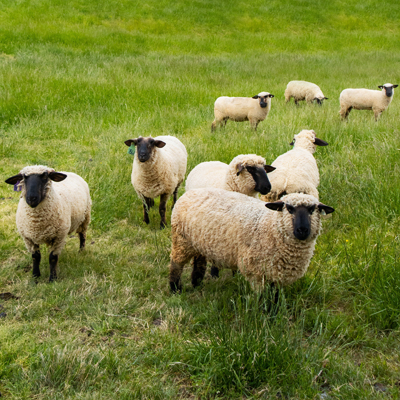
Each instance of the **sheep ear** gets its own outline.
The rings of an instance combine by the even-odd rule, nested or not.
[[[383,86],[378,86],[378,88],[383,89],[385,87]]]
[[[314,143],[315,145],[322,146],[327,146],[328,144],[327,142],[322,140],[318,138],[315,138]]]
[[[397,85],[393,85],[393,88],[397,88],[399,86]]]
[[[260,96],[256,95],[251,98],[255,99],[258,99],[259,97]]]
[[[274,171],[276,168],[270,165],[264,165],[264,169],[266,172],[267,173]]]
[[[274,96],[275,95],[269,94],[268,97],[273,98]]]
[[[166,144],[166,143],[160,140],[155,140],[154,143],[155,146],[159,148],[163,148]]]
[[[127,140],[124,142],[129,148],[132,144],[133,143],[136,147],[137,143],[137,139],[129,139],[131,140]]]
[[[295,140],[294,140],[290,143],[288,144],[292,146],[293,146],[295,142]]]
[[[239,163],[238,165],[237,163],[236,170],[236,174],[238,177],[240,173],[244,170],[244,166],[243,165]]]
[[[18,174],[18,175],[13,176],[9,178],[6,181],[5,179],[5,183],[12,185],[14,185],[19,181],[23,180],[23,178],[22,174]]]
[[[335,211],[334,208],[333,208],[322,203],[320,203],[319,202],[318,207],[322,215],[324,215],[332,213]]]
[[[326,100],[328,100],[328,98],[326,97],[323,98]]]
[[[267,203],[265,205],[266,207],[271,210],[278,211],[282,211],[285,204],[283,201],[275,201],[277,202]]]
[[[63,173],[53,171],[49,173],[49,178],[55,182],[60,182],[66,179],[67,177],[67,175]]]

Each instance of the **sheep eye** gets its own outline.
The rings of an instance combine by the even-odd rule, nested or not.
[[[290,214],[294,214],[295,210],[296,209],[292,206],[288,205],[286,205],[286,207],[288,211]]]
[[[308,211],[310,215],[313,214],[314,210],[315,212],[315,205],[311,205],[313,206],[308,207]]]

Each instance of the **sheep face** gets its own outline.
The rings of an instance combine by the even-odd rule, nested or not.
[[[140,162],[144,162],[148,161],[151,157],[155,147],[162,148],[167,144],[160,140],[156,140],[151,137],[147,137],[145,138],[140,136],[136,139],[126,140],[125,143],[129,148],[133,143],[137,149],[137,156]]]
[[[392,97],[394,93],[393,89],[398,87],[398,85],[394,85],[389,83],[386,83],[386,84],[382,86],[378,86],[383,92],[384,90],[387,97]]]
[[[259,104],[261,108],[264,108],[268,106],[268,99],[273,97],[275,96],[267,92],[262,92],[257,95],[252,97],[254,99],[259,99]]]
[[[325,215],[334,212],[333,208],[317,202],[315,198],[309,195],[297,194],[287,195],[283,199],[287,201],[279,201],[272,203],[267,203],[266,207],[275,211],[282,212],[281,226],[281,230],[285,230],[290,237],[303,241],[310,241],[315,239],[319,233],[320,227],[320,216],[321,214]],[[301,195],[303,199],[300,198]]]
[[[322,139],[317,138],[315,133],[313,130],[307,131],[308,130],[304,130],[299,133],[300,134],[295,135],[293,140],[290,144],[291,146],[308,149],[309,150],[313,153],[315,152],[316,146],[327,146],[328,144],[327,142],[322,140]]]
[[[237,176],[239,176],[245,168],[249,173],[250,173],[255,183],[254,191],[261,193],[263,195],[268,194],[271,190],[271,185],[267,175],[268,172],[272,172],[275,168],[269,165],[265,165],[262,167],[255,166],[251,166],[239,164],[237,168]]]
[[[316,101],[318,105],[322,106],[323,102],[323,101],[328,99],[329,98],[325,97],[320,98],[316,97],[315,96],[314,101]]]
[[[57,182],[60,182],[67,178],[67,175],[59,172],[56,172],[52,169],[44,169],[40,165],[36,172],[31,166],[23,169],[19,174],[9,178],[4,182],[15,185],[19,181],[23,189],[22,195],[24,196],[26,202],[31,208],[35,208],[45,199],[49,186],[50,180]]]

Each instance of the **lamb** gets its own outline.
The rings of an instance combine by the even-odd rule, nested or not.
[[[277,169],[269,175],[272,188],[270,192],[265,196],[261,196],[262,201],[276,201],[285,194],[294,193],[302,193],[309,194],[319,199],[319,196],[317,188],[319,184],[319,173],[317,164],[313,154],[316,150],[316,146],[327,146],[328,143],[318,138],[313,130],[303,130],[293,137],[294,139],[290,145],[295,145],[293,149],[279,156],[271,165]]]
[[[237,192],[254,197],[258,197],[258,193],[266,194],[272,189],[266,173],[276,170],[273,166],[267,165],[263,157],[253,154],[239,155],[232,160],[229,165],[218,161],[204,162],[196,166],[189,174],[186,181],[186,191],[198,188],[214,187]]]
[[[53,169],[42,165],[24,167],[18,174],[7,179],[6,183],[14,185],[21,189],[21,194],[16,215],[17,228],[24,241],[28,251],[32,254],[33,264],[33,278],[40,278],[40,263],[41,259],[40,244],[46,244],[51,248],[49,257],[50,271],[49,281],[51,282],[57,279],[57,266],[59,257],[66,242],[67,236],[76,231],[79,235],[81,251],[85,245],[87,228],[90,221],[91,201],[88,184],[77,174],[70,172],[57,172]]]
[[[313,83],[305,81],[290,81],[287,86],[285,93],[285,99],[287,104],[293,96],[296,106],[299,101],[306,100],[307,103],[311,103],[315,101],[320,105],[322,105],[324,100],[327,100],[319,86]]]
[[[215,118],[211,127],[211,131],[214,131],[218,125],[226,125],[227,120],[238,121],[249,121],[253,129],[256,130],[259,122],[265,120],[271,108],[271,99],[275,96],[267,92],[262,92],[250,98],[244,97],[231,97],[223,96],[216,99],[214,106],[214,110]]]
[[[267,282],[284,286],[293,283],[305,274],[313,254],[316,241],[321,229],[320,215],[332,213],[334,209],[319,202],[315,197],[305,194],[293,193],[285,196],[279,201],[266,204],[257,199],[235,192],[229,192],[219,189],[209,188],[187,191],[178,201],[172,214],[172,247],[170,255],[170,288],[172,292],[181,291],[181,275],[185,264],[194,258],[191,278],[193,286],[198,286],[206,273],[206,259],[218,266],[240,271],[256,290],[262,289]]]
[[[340,97],[340,114],[342,120],[347,119],[349,114],[352,109],[359,110],[374,110],[375,121],[377,121],[384,110],[386,110],[391,102],[394,94],[394,88],[398,88],[398,85],[394,85],[390,83],[387,83],[382,86],[378,86],[378,88],[382,89],[381,91],[365,89],[346,89],[341,92]]]
[[[176,202],[178,189],[183,181],[186,173],[187,161],[187,152],[185,146],[175,137],[171,136],[145,137],[140,136],[136,139],[125,140],[125,144],[130,147],[133,143],[137,150],[134,157],[131,179],[134,189],[143,203],[144,222],[148,225],[150,221],[148,214],[149,209],[154,205],[154,198],[160,196],[159,213],[161,218],[160,227],[162,230],[166,225],[166,221],[165,217],[166,209],[166,204],[170,196],[173,195],[173,208]]]

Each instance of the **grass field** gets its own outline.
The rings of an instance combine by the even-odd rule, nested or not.
[[[371,111],[352,111],[347,124],[339,121],[339,93],[346,87],[374,88],[387,82],[400,85],[400,5],[397,1],[315,0],[225,1],[150,0],[145,2],[77,0],[0,0],[0,182],[0,293],[10,292],[20,298],[0,301],[0,333],[0,394],[9,399],[400,399],[400,199],[399,136],[400,106],[399,91],[377,124]],[[331,219],[325,220],[307,276],[282,291],[277,310],[267,314],[268,290],[263,305],[242,277],[223,270],[217,281],[207,275],[201,289],[191,288],[188,267],[183,276],[184,289],[182,295],[170,295],[168,281],[170,227],[160,232],[158,211],[151,210],[149,227],[142,222],[142,208],[130,182],[132,160],[123,141],[140,136],[167,134],[178,136],[188,150],[188,172],[201,161],[219,160],[228,163],[236,154],[257,153],[270,162],[289,149],[294,134],[307,127],[330,144],[315,153],[321,173],[320,200],[336,209]],[[31,276],[31,258],[16,230],[15,217],[19,196],[4,180],[30,164],[44,164],[59,170],[78,172],[90,185],[93,207],[86,251],[78,254],[78,237],[69,239],[59,261],[59,281],[48,284],[48,253],[42,248],[42,277],[36,285]],[[251,96],[265,90],[275,95],[270,114],[255,134],[246,123],[228,122],[226,130],[210,133],[214,100],[220,95]],[[319,84],[328,99],[323,106],[285,104],[283,93],[288,81],[301,78]]]

